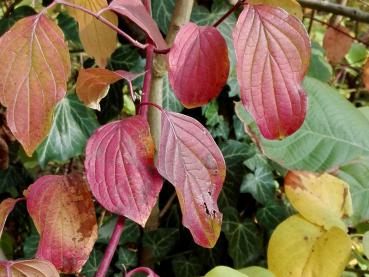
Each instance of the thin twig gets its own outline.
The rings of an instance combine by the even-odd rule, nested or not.
[[[217,27],[219,25],[228,17],[233,13],[234,13],[236,9],[237,9],[246,2],[244,1],[246,0],[239,0],[234,6],[230,8],[228,12],[225,14],[217,21],[213,24],[213,27]]]
[[[168,211],[171,207],[173,202],[176,198],[176,193],[174,192],[170,197],[165,205],[161,211],[160,210],[159,218],[162,218]]]

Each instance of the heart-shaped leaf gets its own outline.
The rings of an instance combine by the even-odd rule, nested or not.
[[[21,199],[14,199],[10,198],[3,200],[0,204],[0,239],[5,225],[6,220],[11,211],[14,209],[15,205]]]
[[[167,49],[168,47],[156,23],[152,18],[141,1],[139,0],[114,0],[110,3],[109,8],[119,14],[128,18],[143,30],[151,39],[154,43],[158,49]]]
[[[35,260],[11,261],[0,261],[0,276],[5,277],[59,277],[59,274],[53,264],[45,260],[33,259]]]
[[[94,205],[87,184],[81,175],[75,174],[62,176],[51,175],[41,177],[33,184],[29,188],[26,193],[28,211],[33,220],[40,235],[40,240],[37,252],[35,257],[52,262],[59,271],[70,274],[76,273],[80,271],[87,260],[97,238],[97,226]]]
[[[302,124],[306,115],[307,98],[301,84],[310,60],[310,45],[309,38],[301,22],[293,16],[288,14],[282,9],[264,5],[246,5],[239,17],[233,33],[234,45],[236,50],[238,79],[241,89],[241,97],[244,105],[254,118],[263,136],[268,139],[276,139],[285,137],[295,132]]]
[[[42,14],[21,19],[6,33],[0,38],[0,54],[1,58],[0,69],[0,102],[7,107],[7,120],[9,127],[14,135],[20,142],[29,156],[30,156],[47,135],[51,126],[52,113],[57,102],[63,98],[66,92],[66,84],[70,71],[70,61],[68,48],[64,41],[64,35],[56,23],[48,19]]]
[[[227,81],[230,67],[228,56],[228,51],[226,41],[215,27],[207,26],[198,26],[193,23],[188,23],[179,31],[169,54],[169,78],[171,86],[176,96],[183,105],[188,108],[198,107],[207,103],[214,98],[218,96]]]
[[[162,186],[162,179],[155,168],[154,163],[154,144],[152,139],[147,121],[141,116],[134,116],[118,121],[113,122],[103,126],[97,130],[87,143],[85,167],[88,181],[90,185],[92,192],[98,201],[108,210],[114,213],[125,216],[144,226],[156,202]]]
[[[162,123],[160,144],[157,167],[160,174],[175,186],[183,215],[183,225],[189,229],[196,243],[204,247],[210,248],[214,246],[219,236],[221,227],[222,215],[218,209],[217,200],[225,178],[226,169],[224,159],[221,152],[209,132],[196,120],[188,116],[172,112],[162,111]]]
[[[115,72],[100,68],[90,68],[88,69],[80,69],[76,85],[76,92],[81,101],[87,106],[94,109],[100,110],[100,102],[107,94],[109,90],[109,85],[114,83],[122,79],[126,80],[128,83],[132,97],[134,94],[132,84],[133,80],[142,75],[121,70],[115,71]]]
[[[270,5],[270,6],[283,8],[285,10],[290,14],[301,20],[303,19],[303,13],[301,5],[295,0],[249,0],[248,3],[253,5],[260,4]]]
[[[85,12],[72,8],[68,8],[68,12],[77,20],[79,28],[79,33],[81,41],[87,54],[95,58],[97,64],[101,67],[106,67],[107,60],[116,48],[117,44],[117,36],[116,32],[92,16],[85,13]],[[96,13],[108,6],[107,0],[68,0],[68,2],[74,3],[95,13]],[[113,25],[118,26],[118,17],[111,11],[103,12],[103,17],[110,21]]]

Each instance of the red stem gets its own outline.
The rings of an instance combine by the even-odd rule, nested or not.
[[[155,271],[153,271],[149,268],[143,267],[139,267],[137,268],[132,270],[125,275],[125,277],[130,277],[135,276],[136,273],[146,273],[147,275],[147,277],[160,277],[153,272]]]
[[[213,24],[213,27],[217,27],[219,25],[234,12],[236,12],[234,11],[240,7],[240,6],[244,4],[246,0],[239,0],[228,12],[221,17],[218,21]]]
[[[148,47],[146,50],[146,61],[144,82],[143,84],[142,97],[141,101],[144,102],[148,102],[149,100],[151,84],[152,74],[152,67],[154,50],[154,46],[150,43]],[[139,114],[145,116],[143,117],[147,118],[148,108],[147,106],[140,106],[139,113]]]
[[[106,250],[105,251],[103,259],[95,276],[96,277],[105,277],[108,271],[110,264],[115,252],[119,242],[121,235],[123,231],[125,221],[125,217],[121,216],[118,216],[118,219],[113,232],[110,240]]]
[[[133,45],[138,48],[142,49],[146,49],[148,46],[147,44],[143,44],[134,39],[130,36],[121,30],[116,26],[102,16],[101,15],[101,11],[97,14],[81,6],[62,0],[55,0],[55,3],[63,4],[64,5],[84,12],[94,17],[101,22],[121,35],[125,38]],[[107,10],[106,7],[103,11]]]

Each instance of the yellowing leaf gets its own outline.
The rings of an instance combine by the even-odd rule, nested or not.
[[[324,232],[323,228],[320,227],[307,221],[298,215],[294,215],[282,222],[274,231],[269,242],[268,249],[268,265],[270,270],[278,277],[298,277],[302,276],[303,270],[311,254],[313,248],[316,241]]]
[[[253,277],[275,277],[275,275],[270,271],[264,268],[256,266],[251,266],[246,268],[240,269],[238,271],[248,276]]]
[[[0,261],[0,276],[3,277],[60,277],[56,269],[53,264],[49,262],[44,260],[35,259],[33,260],[11,261]]]
[[[294,215],[283,222],[276,228],[269,242],[268,251],[268,261],[269,269],[274,273],[276,277],[339,277],[343,271],[348,261],[351,251],[351,241],[348,235],[339,228],[334,227],[327,231],[320,227],[307,221],[299,215]]]
[[[248,277],[248,275],[242,273],[232,268],[224,266],[217,266],[207,273],[204,277],[244,277]]]
[[[320,226],[322,226],[327,230],[334,226],[339,227],[346,232],[347,228],[342,219],[343,218],[352,215],[352,208],[351,197],[348,186],[345,182],[338,178],[326,173],[322,175],[318,176],[311,173],[298,171],[290,171],[285,178],[285,190],[288,198],[295,209],[305,218],[309,221]]]
[[[299,19],[302,20],[303,16],[303,13],[301,5],[295,0],[249,0],[248,3],[251,4],[263,4],[270,5],[275,7],[279,7],[285,10],[290,14],[293,15]]]
[[[57,102],[64,97],[67,87],[66,83],[70,73],[70,60],[68,48],[64,41],[64,37],[62,32],[55,22],[50,20],[41,14],[19,20],[9,31],[0,38],[0,102],[7,107],[7,122],[13,134],[22,145],[27,154],[31,155],[37,147],[47,135],[50,129],[53,110]]]
[[[340,228],[334,227],[329,230],[330,231],[325,232],[322,236],[318,238],[314,245],[310,258],[304,269],[303,276],[314,276],[337,277],[341,276],[349,260],[351,252],[351,241],[349,236],[343,231]]]
[[[6,220],[11,211],[14,209],[15,205],[20,199],[14,199],[10,198],[3,200],[0,204],[0,239],[1,237]]]
[[[105,67],[108,59],[115,49],[117,44],[117,37],[116,32],[105,25],[93,17],[79,10],[68,8],[68,12],[78,21],[80,38],[87,54],[95,58],[96,63],[101,67]],[[109,5],[106,0],[69,0],[69,2],[79,5],[94,12],[98,12]],[[104,12],[103,16],[112,23],[117,26],[118,24],[118,18],[113,12],[109,11]]]

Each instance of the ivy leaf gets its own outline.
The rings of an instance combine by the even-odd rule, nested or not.
[[[229,66],[228,51],[226,41],[215,27],[207,26],[198,26],[193,23],[188,23],[180,29],[168,55],[168,71],[170,83],[176,97],[186,108],[193,108],[201,106],[218,96],[227,81],[230,65]]]
[[[38,259],[33,260],[13,261],[1,261],[0,266],[0,276],[8,277],[17,276],[32,277],[36,276],[41,277],[59,277],[59,273],[53,265],[53,264],[47,261]]]
[[[169,81],[168,79],[168,75],[166,74],[163,78],[163,107],[164,109],[179,113],[183,111],[184,107],[182,105],[175,96],[174,93],[170,87]]]
[[[68,13],[75,18],[78,23],[80,38],[87,54],[95,58],[97,64],[101,67],[105,67],[108,59],[115,49],[117,44],[117,37],[116,32],[92,16],[87,14],[82,11],[68,7]],[[76,4],[96,13],[108,6],[107,0],[69,0],[69,2]],[[112,11],[107,11],[103,13],[103,17],[110,21],[113,25],[118,26],[118,17]]]
[[[109,62],[111,66],[114,70],[123,70],[128,71],[132,69],[137,63],[137,60],[141,59],[137,49],[128,44],[125,44],[116,49],[112,55]]]
[[[253,197],[256,200],[260,203],[265,205],[268,202],[274,199],[276,191],[277,186],[272,172],[269,167],[257,167],[254,173],[247,174],[244,178],[241,185],[240,190],[243,193],[250,193]]]
[[[60,101],[55,110],[53,122],[50,133],[43,143],[37,148],[37,156],[39,164],[43,167],[50,161],[66,161],[83,153],[87,140],[98,126],[96,115],[89,109],[84,106],[78,99],[75,94],[70,94],[61,101]]]
[[[206,124],[208,128],[214,139],[215,138],[219,137],[225,139],[223,140],[227,140],[229,135],[230,130],[228,122],[224,120],[224,117],[218,113],[219,109],[218,104],[216,100],[212,100],[208,105],[202,107],[202,111],[203,115],[207,118]]]
[[[138,224],[127,218],[126,218],[122,235],[121,236],[119,243],[119,245],[123,245],[131,243],[136,243],[137,241],[140,237],[140,228]],[[111,237],[118,218],[119,217],[116,217],[110,220],[100,228],[99,229],[99,233],[97,242],[99,243],[108,244],[109,241]]]
[[[110,71],[106,69],[100,68],[90,68],[86,69],[80,69],[76,85],[76,92],[79,98],[86,106],[100,111],[100,107],[99,103],[107,94],[109,90],[109,86],[114,83],[118,81],[123,79],[127,81],[130,89],[131,95],[134,95],[132,81],[142,75],[142,74],[133,73],[122,70],[114,71]]]
[[[51,125],[52,112],[57,102],[63,98],[66,92],[67,81],[69,76],[71,67],[68,48],[64,41],[63,33],[53,21],[41,14],[19,20],[8,32],[1,37],[0,44],[0,53],[2,60],[0,67],[0,102],[7,107],[7,122],[12,133],[22,145],[29,157],[47,135]]]
[[[256,218],[259,224],[266,229],[269,233],[275,229],[279,223],[280,223],[284,220],[290,215],[286,207],[282,203],[275,201],[266,204],[265,207],[258,209],[256,214]]]
[[[146,232],[144,235],[143,242],[143,246],[150,249],[154,257],[157,259],[164,257],[172,250],[177,241],[179,237],[179,230],[174,228],[160,228],[154,231]]]
[[[128,18],[144,31],[151,39],[154,43],[158,49],[167,49],[168,47],[164,39],[161,34],[159,29],[156,23],[152,18],[141,1],[139,0],[114,0],[110,3],[109,8],[119,14]]]
[[[309,106],[307,118],[301,129],[291,136],[279,141],[273,141],[264,139],[259,136],[257,129],[250,116],[246,113],[241,104],[236,104],[236,112],[240,119],[246,124],[246,128],[254,133],[266,156],[286,168],[292,170],[302,170],[316,172],[322,172],[347,163],[360,157],[364,157],[369,155],[369,122],[365,115],[357,109],[349,102],[345,99],[333,88],[313,78],[307,77],[304,82],[304,86],[309,95]]]
[[[88,277],[93,277],[97,271],[102,260],[104,254],[100,251],[95,249],[93,249],[86,263],[83,268],[82,273],[83,274]]]
[[[160,145],[158,153],[158,158],[157,167],[160,174],[175,186],[179,200],[183,216],[182,224],[189,229],[196,243],[204,247],[211,248],[215,245],[220,233],[222,216],[217,207],[217,200],[225,178],[225,163],[222,154],[214,140],[206,129],[196,120],[188,116],[163,110],[161,119],[162,123]]]
[[[168,33],[170,22],[175,5],[175,1],[173,0],[153,0],[152,3],[152,11],[154,20],[157,22],[161,30],[166,34]]]
[[[137,251],[134,251],[127,248],[122,248],[121,246],[118,251],[118,260],[115,265],[121,270],[127,271],[126,270],[137,266],[138,264],[138,262]]]
[[[158,173],[154,166],[154,144],[152,139],[147,121],[141,116],[135,116],[107,124],[99,128],[88,141],[86,149],[86,154],[85,167],[87,178],[92,192],[97,200],[108,210],[114,213],[127,217],[141,225],[144,226],[158,198],[162,185],[162,179]]]
[[[261,235],[258,230],[255,224],[248,220],[240,220],[236,209],[229,207],[224,210],[224,219],[222,229],[229,243],[228,250],[229,255],[232,257],[235,268],[239,268],[249,264],[255,262],[257,258],[261,255],[262,247]]]
[[[292,134],[300,128],[305,118],[307,102],[307,98],[301,84],[310,62],[310,43],[309,38],[301,22],[293,16],[287,14],[284,10],[265,5],[250,5],[246,4],[239,17],[233,33],[234,44],[237,60],[237,75],[241,90],[241,98],[245,107],[254,118],[263,136],[268,139],[279,139]]]
[[[349,236],[340,228],[334,227],[327,231],[320,227],[307,221],[298,215],[294,215],[289,218],[280,224],[274,232],[269,242],[268,249],[268,265],[270,270],[277,276],[292,276],[296,277],[309,276],[313,276],[319,273],[319,276],[340,276],[349,260],[351,252],[351,241]]]
[[[195,256],[191,256],[188,258],[187,258],[183,256],[175,258],[172,261],[172,266],[176,277],[188,277],[199,276],[201,272],[202,266],[201,261],[198,260]]]
[[[87,260],[97,238],[97,228],[96,217],[92,197],[88,189],[87,184],[81,175],[75,174],[62,176],[51,175],[42,177],[30,186],[26,193],[28,211],[33,220],[40,235],[40,240],[36,256],[38,258],[47,260],[53,263],[58,270],[64,273],[72,274],[80,271]]]
[[[9,15],[11,16],[7,17],[4,17],[0,19],[0,36],[1,36],[7,31],[19,20],[25,17],[35,15],[36,11],[31,7],[27,6],[21,6],[17,8]]]
[[[343,181],[327,173],[323,174],[319,176],[312,173],[305,172],[291,171],[286,175],[284,184],[286,195],[294,208],[305,218],[309,221],[320,226],[322,226],[327,230],[334,226],[340,228],[345,231],[347,231],[347,227],[341,219],[350,216],[352,213],[352,207],[351,196],[349,192],[348,185]]]
[[[79,35],[78,29],[78,25],[74,18],[70,16],[66,12],[62,12],[58,14],[57,18],[58,24],[63,31],[65,37],[73,46],[81,48],[82,46]]]

